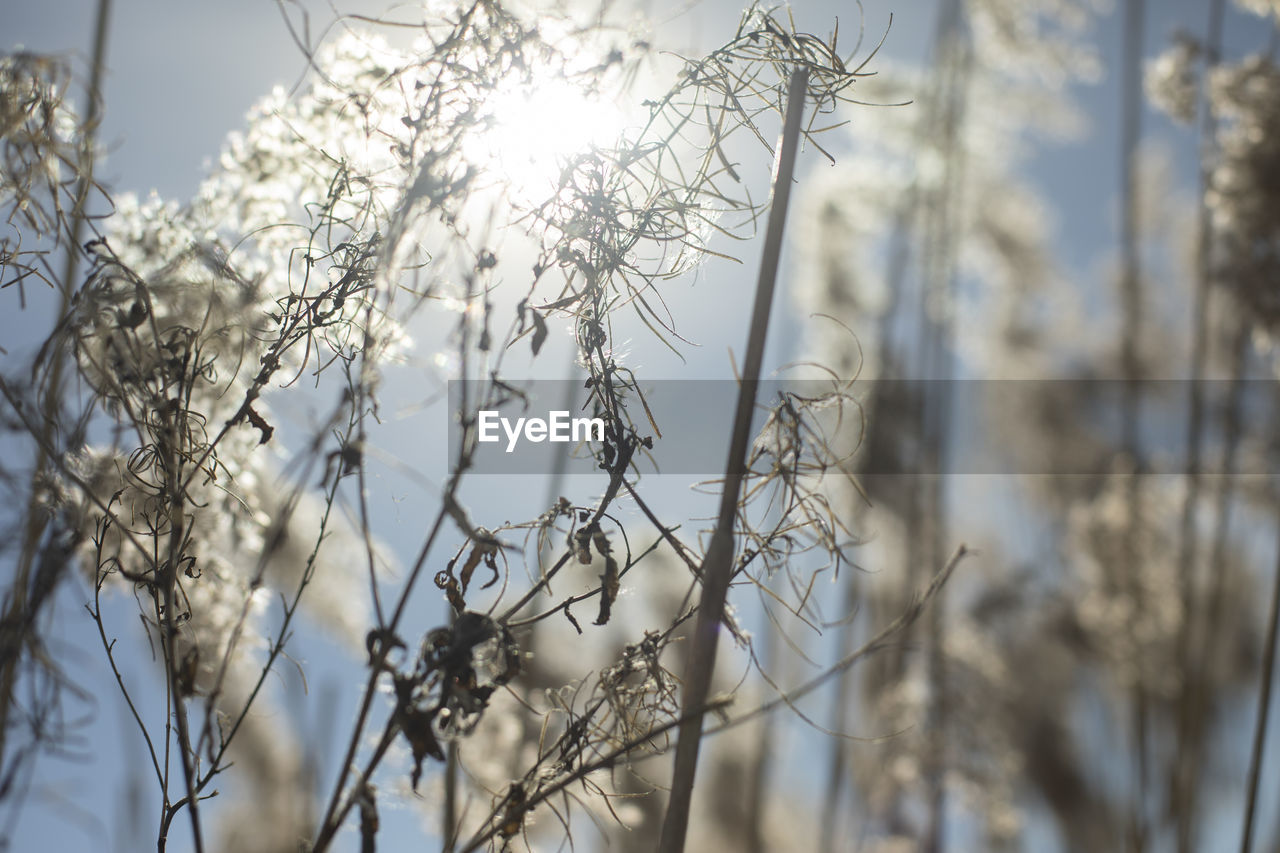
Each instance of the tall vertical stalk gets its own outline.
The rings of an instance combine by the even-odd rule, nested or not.
[[[1142,49],[1145,24],[1145,0],[1128,0],[1125,9],[1122,58],[1123,68],[1120,169],[1123,204],[1120,236],[1121,268],[1119,295],[1123,317],[1119,343],[1122,379],[1130,386],[1121,405],[1121,445],[1132,469],[1127,474],[1127,516],[1122,549],[1123,566],[1115,567],[1120,582],[1136,604],[1141,593],[1138,565],[1142,555],[1137,553],[1137,529],[1142,517],[1141,482],[1144,466],[1140,444],[1139,423],[1142,404],[1141,343],[1143,320],[1140,244],[1140,190],[1137,171],[1144,105],[1142,87]],[[1132,748],[1134,783],[1130,817],[1130,847],[1140,852],[1147,847],[1147,808],[1149,796],[1148,729],[1148,696],[1140,662],[1132,689]]]
[[[1211,716],[1211,698],[1206,686],[1222,647],[1227,597],[1228,553],[1234,492],[1234,478],[1237,447],[1243,429],[1244,379],[1247,373],[1247,361],[1250,333],[1247,323],[1241,318],[1237,322],[1233,344],[1230,388],[1223,413],[1222,459],[1214,512],[1214,528],[1209,560],[1210,583],[1204,610],[1204,627],[1198,643],[1200,652],[1189,675],[1200,687],[1190,695],[1187,724],[1190,737],[1186,758],[1188,785],[1186,808],[1195,811],[1199,792],[1198,780],[1205,760],[1206,732]],[[1194,842],[1194,832],[1189,830],[1190,842]]]
[[[11,652],[8,648],[0,661],[0,767],[5,753],[9,714],[14,705],[13,695],[23,654],[20,646],[28,640],[35,627],[38,608],[51,599],[46,594],[37,599],[32,594],[32,571],[48,526],[48,515],[40,507],[43,491],[39,484],[48,475],[49,455],[44,442],[37,442],[20,551],[0,623],[22,627]],[[74,202],[68,216],[63,272],[57,283],[60,303],[56,317],[65,315],[74,293],[85,217],[85,207],[93,182],[97,126],[100,118],[101,84],[109,27],[111,0],[99,0],[95,20],[93,51],[87,88],[84,126],[78,158]],[[54,352],[43,396],[38,401],[50,446],[56,449],[64,442],[75,444],[75,436],[58,436],[56,426],[67,422],[60,415],[61,389],[64,360],[60,353]]]
[[[702,714],[707,704],[716,655],[719,627],[734,566],[735,537],[733,532],[751,425],[782,246],[782,239],[801,132],[809,70],[802,66],[790,74],[783,134],[775,167],[772,200],[745,357],[717,524],[701,567],[702,593],[686,673],[671,793],[659,843],[659,853],[681,853],[684,848],[702,730]]]
[[[1213,250],[1213,235],[1208,198],[1212,149],[1216,132],[1216,119],[1208,99],[1206,89],[1202,87],[1200,99],[1201,112],[1198,223],[1195,293],[1192,311],[1192,349],[1190,361],[1190,386],[1187,434],[1186,490],[1181,515],[1177,570],[1182,602],[1182,621],[1177,640],[1176,654],[1182,676],[1178,714],[1177,746],[1173,770],[1171,811],[1176,816],[1178,853],[1191,853],[1195,814],[1188,748],[1190,739],[1196,735],[1189,730],[1193,691],[1199,687],[1193,677],[1192,637],[1194,628],[1195,565],[1199,539],[1195,515],[1200,501],[1204,408],[1203,385],[1208,357],[1208,335],[1210,308],[1210,267]],[[1206,72],[1211,71],[1219,61],[1225,0],[1211,0],[1206,44]]]
[[[974,57],[967,28],[964,3],[956,1],[947,8],[942,44],[943,54],[940,100],[933,107],[941,116],[940,140],[943,174],[938,197],[932,208],[924,236],[920,358],[925,384],[919,430],[928,474],[922,482],[921,531],[919,538],[927,565],[943,563],[947,533],[945,482],[947,430],[951,409],[952,352],[955,344],[952,314],[956,280],[956,254],[966,166],[964,132],[968,93]],[[946,784],[948,741],[947,663],[945,650],[946,612],[944,599],[940,597],[930,612],[925,628],[926,678],[929,686],[926,722],[925,789],[927,817],[921,848],[937,853],[945,848]]]

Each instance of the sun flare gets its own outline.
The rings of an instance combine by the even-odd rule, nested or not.
[[[627,123],[624,111],[616,102],[596,92],[585,90],[571,80],[557,74],[547,74],[531,81],[500,87],[489,97],[490,123],[486,131],[478,136],[471,154],[474,159],[495,173],[512,194],[520,200],[536,203],[555,193],[562,167],[567,159],[594,146],[609,146],[623,134]]]

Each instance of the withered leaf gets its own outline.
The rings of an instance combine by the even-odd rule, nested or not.
[[[468,589],[475,570],[482,561],[493,573],[493,577],[481,589],[486,589],[494,585],[499,578],[499,572],[496,561],[496,556],[498,545],[496,541],[488,539],[478,539],[462,568],[460,577],[462,594],[465,595]]]
[[[610,540],[597,524],[591,532],[592,541],[598,553],[602,555],[608,555],[612,550]]]
[[[361,838],[361,853],[376,853],[376,835],[379,829],[379,820],[376,803],[374,787],[366,782],[362,784],[358,800]]]
[[[464,612],[466,609],[466,603],[464,597],[460,592],[457,580],[451,577],[446,582],[443,588],[450,605],[458,612]]]
[[[470,581],[475,569],[479,564],[483,556],[483,543],[477,543],[473,548],[462,568],[460,577],[462,593],[465,594],[469,586]]]
[[[606,562],[605,571],[601,576],[601,596],[599,614],[594,624],[599,625],[607,624],[611,616],[612,605],[616,600],[620,588],[618,564],[612,556],[606,554]]]
[[[598,527],[593,524],[578,529],[573,533],[570,544],[576,559],[582,565],[588,565],[591,561],[591,543],[593,539],[593,534],[598,531]]]
[[[420,710],[411,707],[400,709],[400,726],[413,751],[414,765],[411,777],[412,788],[416,791],[422,772],[422,762],[429,756],[441,762],[445,761],[445,755],[432,729],[433,712]]]
[[[529,312],[534,325],[534,330],[531,343],[533,356],[538,355],[548,335],[548,331],[546,323],[542,316],[532,309]]]
[[[259,430],[261,434],[259,445],[265,444],[270,440],[274,432],[274,428],[250,405],[246,405],[246,415],[251,425]]]
[[[495,585],[500,578],[500,573],[497,565],[496,556],[497,550],[496,546],[486,552],[484,559],[485,566],[492,571],[492,576],[490,580],[481,587],[481,589],[488,589]]]
[[[122,312],[117,312],[119,321],[122,326],[132,329],[137,328],[147,317],[147,309],[141,300],[134,300],[127,315]]]
[[[502,820],[499,831],[504,838],[510,839],[521,831],[526,810],[525,805],[527,797],[523,786],[514,782],[508,794],[503,811]]]

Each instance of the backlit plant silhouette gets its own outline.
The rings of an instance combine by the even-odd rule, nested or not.
[[[759,9],[748,10],[731,41],[701,59],[681,60],[669,91],[644,103],[638,129],[610,144],[563,154],[555,187],[542,199],[511,187],[476,146],[494,122],[494,93],[553,80],[621,97],[650,48],[642,39],[597,20],[582,28],[567,17],[524,18],[489,0],[430,17],[410,49],[393,47],[371,22],[346,22],[308,57],[312,72],[301,91],[265,98],[188,205],[116,197],[109,215],[87,220],[92,135],[64,105],[65,75],[49,60],[19,55],[4,60],[5,199],[14,236],[3,257],[5,286],[49,282],[65,299],[58,321],[26,379],[10,373],[3,386],[12,429],[39,449],[6,620],[5,777],[12,785],[38,750],[58,744],[56,695],[34,709],[18,700],[18,680],[58,687],[60,674],[42,652],[41,612],[73,562],[87,575],[102,650],[143,740],[158,802],[157,849],[181,833],[200,851],[213,843],[239,850],[330,849],[342,826],[357,822],[364,850],[377,846],[380,765],[407,749],[410,788],[435,784],[446,849],[498,848],[530,833],[528,816],[547,810],[571,838],[578,808],[609,816],[616,797],[640,794],[628,766],[667,750],[677,726],[729,706],[726,697],[681,711],[676,642],[695,613],[701,550],[645,503],[632,461],[653,444],[656,425],[631,419],[638,380],[614,349],[614,315],[633,309],[659,338],[673,334],[661,294],[706,255],[712,234],[747,237],[764,205],[751,198],[734,162],[747,138],[765,163],[783,110],[803,111],[807,139],[862,74],[824,40]],[[599,500],[564,498],[528,523],[497,523],[460,498],[475,442],[475,414],[515,391],[502,363],[523,336],[537,357],[556,317],[571,317],[591,408],[606,421],[606,438],[591,447],[603,477]],[[383,373],[405,354],[415,316],[442,308],[457,319],[446,345],[468,390],[454,414],[463,435],[416,552],[396,570],[379,542],[366,479]],[[817,547],[838,567],[850,535],[813,487],[833,461],[804,425],[812,400],[790,397],[776,416],[775,443],[755,454],[738,509],[734,576],[796,574],[795,554]],[[367,678],[329,791],[313,807],[302,787],[297,737],[263,712],[269,675],[288,660],[298,614],[307,611],[366,655]],[[585,633],[570,605],[597,597],[599,626],[615,618],[621,584],[656,589],[659,582],[686,587],[609,660],[575,672],[542,699],[516,688],[548,673],[532,629],[553,616]],[[164,683],[158,695],[127,681],[112,600],[132,597]],[[533,244],[538,259],[518,298],[496,298],[519,281],[486,241],[511,230]],[[421,634],[408,633],[407,604],[428,578],[451,606],[452,620]],[[337,396],[307,435],[281,428],[276,409],[285,394],[320,400]],[[601,566],[595,590],[548,605],[552,581],[569,564]],[[234,819],[210,801],[234,780],[251,788],[252,820]],[[622,495],[644,510],[646,530],[629,529],[609,510]],[[514,743],[485,728],[495,715],[524,721]],[[685,580],[648,570],[664,554],[684,565]],[[59,250],[88,265],[60,276],[48,259]],[[271,452],[287,434],[293,456],[285,473]],[[802,69],[808,81],[787,103],[786,80]],[[502,754],[514,761],[491,779],[486,764]],[[771,502],[767,525],[749,510],[757,500]],[[750,640],[727,612],[725,622],[741,645]],[[343,494],[356,506],[350,521],[338,510]]]
[[[1214,849],[1266,839],[1269,705],[1280,588],[1274,573],[1279,77],[1274,58],[1276,2],[1217,0],[1151,57],[1143,37],[1170,9],[1126,0],[1110,16],[1091,0],[940,0],[913,12],[935,24],[927,68],[904,67],[884,57],[874,4],[827,35],[805,33],[784,10],[754,7],[705,55],[678,56],[617,9],[534,11],[496,0],[467,0],[374,18],[341,17],[313,40],[311,22],[289,17],[305,78],[260,100],[187,203],[111,193],[96,184],[98,102],[71,108],[72,73],[56,59],[18,52],[0,59],[0,280],[7,308],[53,321],[0,353],[6,584],[0,639],[0,804],[8,821],[48,819],[33,799],[42,767],[91,752],[101,706],[123,707],[146,780],[130,846],[237,851],[427,849],[812,850],[1020,849],[1053,838],[1061,849]],[[740,410],[690,413],[734,448],[703,491],[720,498],[719,516],[693,518],[652,473],[663,449],[690,438],[654,412],[643,344],[684,352],[699,331],[674,305],[699,274],[755,256],[764,242],[748,344],[730,365]],[[603,419],[603,439],[585,442],[591,477],[485,474],[478,413],[528,402],[531,376],[563,375],[565,356],[581,413]],[[1117,168],[1106,256],[1090,271],[1055,237],[1049,163],[1062,152]],[[819,380],[768,397],[758,383],[774,282],[789,284],[801,327],[797,372]],[[61,629],[85,624],[114,691],[94,696],[73,676]],[[981,469],[956,425],[977,410],[983,440],[1032,460],[1035,476]],[[411,415],[447,407],[452,441],[422,448]],[[568,145],[556,138],[574,102],[599,121]],[[1092,83],[1117,91],[1116,116],[1084,111]],[[777,274],[790,187],[793,271]],[[1231,21],[1268,24],[1260,45],[1229,34]],[[1172,156],[1146,143],[1158,134],[1183,146]],[[105,23],[86,89],[97,91]],[[1122,389],[1106,408],[1096,387]]]

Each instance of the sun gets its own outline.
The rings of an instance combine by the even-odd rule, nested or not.
[[[606,147],[616,144],[626,129],[627,118],[617,99],[582,87],[569,78],[553,73],[532,76],[530,80],[504,84],[493,90],[486,103],[490,118],[487,129],[478,135],[468,147],[468,158],[494,173],[517,202],[538,203],[555,194],[563,166],[568,159],[593,147]]]

